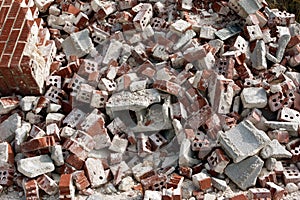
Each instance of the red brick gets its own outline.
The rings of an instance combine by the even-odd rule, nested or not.
[[[25,20],[24,21],[26,13],[28,9],[29,8],[21,8],[21,9],[18,14],[15,21],[14,26],[13,28],[16,29],[20,29],[22,26]]]
[[[0,77],[0,88],[7,88],[7,85],[3,77]]]
[[[4,0],[3,2],[3,6],[10,6],[12,4],[13,0]]]
[[[7,45],[6,45],[4,53],[7,54],[12,54],[15,46],[16,46],[16,42],[19,34],[19,30],[12,30],[12,31],[7,42]]]
[[[22,58],[23,51],[25,47],[25,43],[23,42],[18,42],[15,49],[14,53],[11,60],[11,66],[19,66]]]
[[[5,41],[1,41],[0,44],[0,59],[1,57],[1,56],[4,50],[6,43]]]
[[[30,27],[25,24],[22,29],[21,33],[19,37],[19,41],[27,41],[29,36],[30,31]]]
[[[13,18],[14,20],[17,15],[20,7],[20,4],[18,2],[14,1],[10,10],[9,15],[8,13],[8,18]]]
[[[3,55],[1,58],[0,64],[0,68],[7,68],[10,66],[8,66],[11,56],[9,55]]]
[[[9,7],[2,7],[0,11],[0,29],[4,23],[7,16],[8,10],[9,12]]]
[[[0,41],[7,41],[7,40],[9,37],[11,30],[12,25],[13,27],[14,20],[12,19],[7,19],[5,22],[5,24],[3,26],[0,38]]]

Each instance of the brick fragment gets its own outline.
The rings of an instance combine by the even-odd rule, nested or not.
[[[90,187],[90,184],[83,170],[78,170],[80,171],[76,171],[72,173],[72,177],[75,183],[76,189],[81,190],[79,191],[86,189],[89,185]]]
[[[72,175],[70,174],[62,174],[60,178],[59,187],[59,199],[64,200],[71,200],[75,198],[75,190],[72,179]]]
[[[212,187],[212,184],[211,177],[210,177],[206,174],[202,172],[196,174],[195,173],[192,177],[193,182],[196,187],[199,187],[199,189],[204,191]]]
[[[55,181],[45,174],[42,175],[36,179],[38,185],[40,189],[41,189],[47,193],[47,194],[51,195],[55,195],[58,191],[58,186]]]

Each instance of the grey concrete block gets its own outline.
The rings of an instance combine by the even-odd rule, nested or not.
[[[51,159],[48,155],[42,155],[38,156],[22,159],[18,161],[17,166],[18,171],[24,175],[30,178],[33,178],[46,173],[54,171],[55,167]]]
[[[258,176],[263,166],[264,162],[257,156],[252,156],[238,163],[233,163],[227,166],[225,170],[225,174],[240,188],[244,190],[245,190],[250,187],[255,185]]]
[[[239,162],[248,157],[256,154],[265,146],[267,142],[271,142],[269,138],[264,131],[262,131],[256,128],[250,121],[246,120],[239,124],[235,127],[224,133],[220,131],[220,144],[224,150],[227,154],[227,155],[231,157],[235,163]]]

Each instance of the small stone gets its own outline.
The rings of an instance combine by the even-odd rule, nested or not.
[[[133,179],[129,176],[126,177],[122,179],[120,184],[118,188],[119,190],[123,191],[127,191],[131,190],[134,185],[134,183]]]
[[[298,186],[294,183],[287,183],[286,186],[286,190],[288,193],[292,193],[298,191]]]

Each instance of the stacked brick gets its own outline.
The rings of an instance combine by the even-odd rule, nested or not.
[[[35,94],[37,95],[43,93],[44,81],[49,73],[49,68],[52,61],[52,56],[55,55],[55,47],[53,41],[50,41],[49,34],[43,34],[43,32],[48,32],[48,30],[43,28],[43,20],[38,17],[38,10],[33,1],[10,0],[0,1],[0,69],[0,90],[1,94],[10,94],[14,93],[23,94]],[[41,49],[46,46],[52,46],[50,51],[46,52]]]

